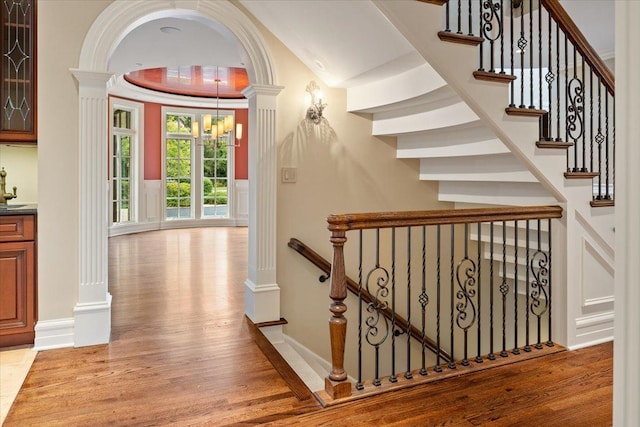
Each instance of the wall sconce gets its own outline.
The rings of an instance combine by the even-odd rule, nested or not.
[[[322,93],[320,90],[320,88],[315,81],[311,81],[306,88],[306,92],[308,92],[311,96],[311,104],[308,108],[306,114],[306,119],[313,121],[314,124],[318,124],[322,121],[323,117],[323,111],[327,104],[322,104]]]
[[[236,126],[235,137],[237,140],[241,140],[243,135],[243,128],[242,123],[237,123]]]

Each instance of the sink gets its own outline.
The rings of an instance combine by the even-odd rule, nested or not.
[[[13,204],[11,205],[0,205],[0,209],[17,209],[22,208],[28,205],[17,205]]]

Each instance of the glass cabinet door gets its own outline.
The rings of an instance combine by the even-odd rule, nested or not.
[[[2,80],[0,96],[0,141],[15,142],[36,142],[36,65],[35,44],[36,36],[35,32],[36,0],[0,0],[0,37],[1,41],[0,76]]]

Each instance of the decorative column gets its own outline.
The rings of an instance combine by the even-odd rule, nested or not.
[[[71,69],[78,83],[79,99],[79,136],[78,140],[79,182],[80,193],[79,202],[79,284],[78,301],[74,309],[74,343],[76,347],[107,343],[109,342],[111,326],[111,296],[108,290],[108,180],[107,172],[108,146],[108,113],[107,90],[113,76],[109,73]]]
[[[640,193],[637,188],[640,177],[640,147],[637,143],[637,137],[640,133],[640,123],[637,116],[640,111],[640,81],[637,76],[640,59],[638,52],[640,48],[640,29],[637,24],[637,19],[640,14],[640,3],[633,1],[615,1],[616,14],[615,37],[616,55],[616,116],[615,137],[616,141],[615,216],[615,277],[613,419],[613,426],[627,426],[640,425],[640,366],[637,361],[640,350],[640,310],[640,289],[638,282],[640,275],[640,221]]]
[[[249,102],[249,150],[248,154],[249,168],[249,232],[248,277],[245,283],[245,313],[255,323],[280,320],[280,289],[276,282],[276,210],[277,166],[276,117],[276,99],[283,87],[279,86],[255,84],[246,88],[243,93]]]

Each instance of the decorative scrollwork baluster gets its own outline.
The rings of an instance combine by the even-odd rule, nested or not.
[[[381,313],[389,307],[386,299],[389,294],[389,272],[384,268],[377,265],[367,274],[365,282],[366,289],[375,299],[371,302],[367,304],[366,310],[369,314],[365,320],[367,328],[365,332],[365,338],[368,343],[375,348],[376,353],[375,366],[375,377],[372,383],[376,386],[381,385],[379,370],[379,348],[386,340],[390,333],[390,329],[388,321]]]
[[[467,333],[470,327],[475,324],[477,312],[473,299],[476,294],[475,286],[476,282],[477,267],[475,262],[466,256],[464,259],[459,262],[456,268],[456,277],[457,285],[459,289],[456,293],[456,299],[460,302],[457,302],[455,307],[457,312],[456,319],[457,326],[465,332],[465,353],[464,358],[461,363],[465,366],[469,365],[467,354]]]
[[[532,257],[530,265],[531,273],[533,277],[531,284],[531,300],[530,307],[531,313],[537,317],[538,340],[535,346],[538,349],[542,349],[541,326],[542,317],[546,312],[548,308],[548,278],[549,272],[548,267],[549,261],[548,254],[538,249]]]
[[[495,72],[494,59],[494,45],[496,41],[502,38],[503,31],[502,16],[499,12],[501,11],[501,3],[494,3],[493,0],[484,0],[482,7],[484,11],[482,14],[481,33],[485,39],[489,40],[490,48],[490,72]]]

